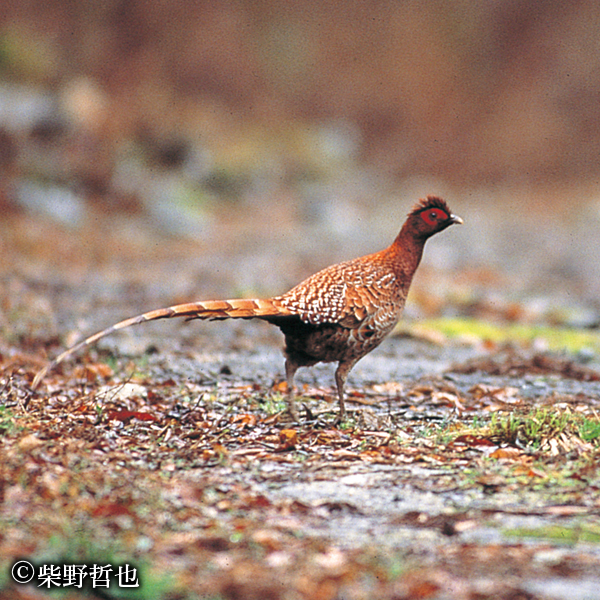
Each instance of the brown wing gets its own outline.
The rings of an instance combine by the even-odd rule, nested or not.
[[[368,316],[376,313],[383,307],[388,307],[390,302],[398,292],[395,273],[381,261],[379,253],[334,265],[316,273],[281,296],[272,299],[293,314],[298,315],[304,322],[316,325],[326,323],[337,323],[351,328],[355,327]]]

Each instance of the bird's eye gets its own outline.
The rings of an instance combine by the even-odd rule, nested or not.
[[[422,213],[422,217],[425,222],[429,225],[435,225],[442,220],[447,217],[444,212],[440,209],[435,208],[430,210],[429,210]]]

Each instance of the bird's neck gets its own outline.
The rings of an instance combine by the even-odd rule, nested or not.
[[[411,232],[407,231],[403,228],[388,250],[394,270],[398,279],[403,285],[406,291],[408,291],[412,278],[420,263],[422,256],[426,239],[417,237]]]

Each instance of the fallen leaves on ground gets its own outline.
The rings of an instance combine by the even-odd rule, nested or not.
[[[571,358],[554,354],[542,353],[536,353],[532,355],[528,355],[510,348],[498,354],[474,358],[461,365],[453,365],[452,371],[458,373],[469,373],[482,372],[494,375],[508,375],[514,377],[520,377],[527,374],[538,375],[553,375],[583,381],[600,381],[600,373],[593,369],[577,363]]]
[[[437,495],[470,489],[488,494],[545,484],[557,475],[564,451],[584,457],[598,454],[592,445],[569,444],[561,437],[538,465],[531,450],[499,441],[484,431],[465,431],[460,421],[441,426],[439,414],[459,420],[460,416],[495,404],[514,407],[526,403],[515,389],[476,385],[465,393],[444,379],[372,387],[354,395],[372,405],[356,412],[356,418],[340,427],[333,412],[310,409],[300,424],[294,423],[282,412],[272,410],[279,388],[267,390],[255,385],[230,385],[226,397],[215,393],[213,383],[179,383],[167,377],[160,385],[141,379],[112,384],[109,369],[75,369],[73,378],[53,374],[46,391],[30,398],[28,388],[35,362],[12,360],[4,365],[0,419],[2,462],[0,466],[0,563],[5,567],[19,555],[60,562],[79,560],[130,560],[138,563],[148,587],[165,589],[164,599],[210,596],[225,598],[427,598],[452,589],[452,597],[511,598],[522,589],[517,576],[508,581],[494,575],[484,590],[472,575],[487,567],[497,574],[502,560],[526,572],[531,550],[522,545],[469,545],[460,537],[508,510],[443,512],[409,511],[389,519],[388,525],[409,530],[427,530],[453,541],[422,557],[409,548],[383,552],[377,545],[349,546],[310,532],[343,515],[368,518],[371,513],[351,498],[293,499],[270,493],[283,483],[298,481],[334,482],[347,475],[360,481],[375,469],[389,469],[399,493],[410,488]],[[569,473],[574,498],[585,490],[588,503],[598,499],[598,469],[592,458]],[[523,514],[544,514],[554,519],[593,513],[579,499],[580,505],[535,507]],[[599,565],[573,554],[537,571],[550,576],[556,564],[575,564],[579,573],[593,572]],[[417,478],[410,468],[437,469],[435,477]],[[327,393],[308,390],[311,404],[324,401]],[[90,372],[109,380],[101,388]]]

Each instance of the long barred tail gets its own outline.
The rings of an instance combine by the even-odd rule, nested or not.
[[[231,318],[240,318],[244,319],[291,315],[286,308],[282,307],[276,299],[232,299],[181,304],[148,312],[122,321],[87,338],[63,352],[36,374],[32,384],[32,390],[36,389],[46,374],[60,363],[82,349],[91,346],[101,339],[119,330],[135,325],[150,321],[180,317],[190,319],[221,320]]]

